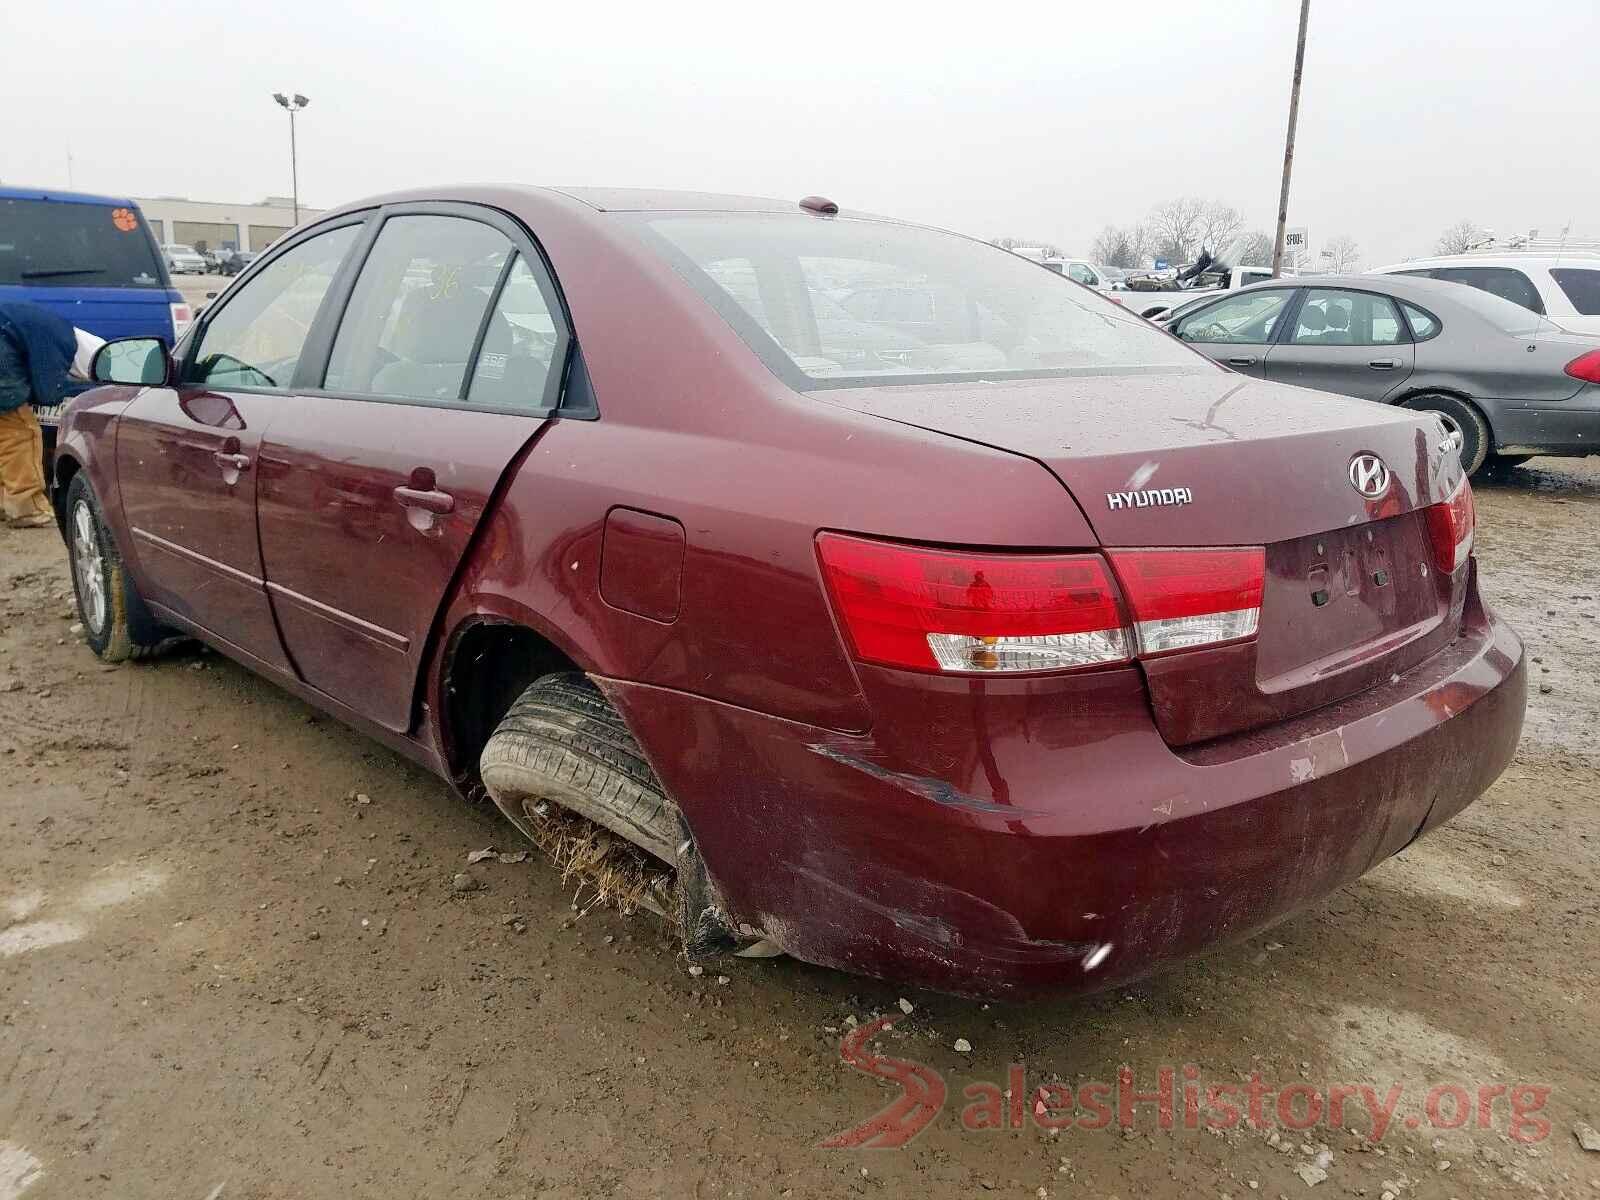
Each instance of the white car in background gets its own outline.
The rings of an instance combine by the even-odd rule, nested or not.
[[[1426,277],[1467,284],[1516,303],[1526,309],[1549,317],[1554,324],[1570,331],[1600,335],[1600,256],[1592,252],[1544,253],[1475,253],[1419,259],[1375,269],[1372,274],[1398,274]]]
[[[206,260],[190,246],[182,244],[164,244],[162,248],[170,273],[179,274],[206,274],[209,268]]]

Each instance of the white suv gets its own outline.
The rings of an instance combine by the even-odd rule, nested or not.
[[[1463,283],[1505,298],[1530,310],[1547,316],[1557,325],[1577,333],[1600,334],[1600,255],[1589,252],[1563,254],[1478,253],[1418,259],[1377,269],[1373,272],[1422,276]]]

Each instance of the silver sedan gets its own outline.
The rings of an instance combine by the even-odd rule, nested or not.
[[[1457,284],[1410,277],[1349,275],[1282,278],[1181,307],[1160,320],[1175,335],[1232,370],[1259,377],[1437,413],[1460,437],[1462,461],[1470,473],[1491,462],[1508,467],[1536,454],[1581,455],[1600,452],[1600,337],[1567,332],[1545,318],[1493,295]]]

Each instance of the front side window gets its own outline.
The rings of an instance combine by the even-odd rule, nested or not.
[[[1221,301],[1179,321],[1178,336],[1185,342],[1265,345],[1271,342],[1290,293],[1285,290],[1271,290],[1238,295]]]
[[[492,298],[513,248],[508,238],[490,225],[466,218],[437,215],[401,215],[387,219],[361,270],[334,342],[324,384],[326,390],[399,399],[460,400],[466,381],[467,367]]]
[[[650,246],[666,257],[779,376],[799,388],[966,377],[1035,377],[1061,373],[1102,373],[1207,369],[1200,361],[1140,318],[1006,251],[951,234],[888,222],[766,214],[651,214],[629,218]]]
[[[1298,315],[1292,341],[1296,346],[1363,346],[1394,345],[1406,339],[1395,304],[1386,297],[1370,293],[1330,289],[1309,289]]]
[[[1550,273],[1579,314],[1587,316],[1600,315],[1600,268],[1553,268]]]
[[[1500,297],[1530,311],[1542,314],[1545,310],[1542,300],[1528,276],[1519,270],[1500,267],[1448,267],[1435,269],[1435,278],[1467,285]]]
[[[244,388],[253,390],[286,391],[290,387],[319,307],[361,227],[354,223],[307,239],[274,258],[205,323],[187,381],[217,389]]]
[[[1086,266],[1078,263],[1072,263],[1067,266],[1067,273],[1070,278],[1079,283],[1090,286],[1096,285],[1099,281],[1095,273]]]

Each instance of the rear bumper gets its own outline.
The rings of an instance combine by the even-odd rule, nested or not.
[[[879,738],[847,736],[664,689],[601,679],[691,824],[702,857],[732,919],[758,927],[802,960],[950,992],[998,997],[1101,988],[1145,974],[1218,942],[1247,936],[1357,877],[1476,799],[1509,763],[1521,732],[1525,694],[1523,648],[1513,632],[1480,605],[1473,586],[1459,639],[1408,673],[1360,696],[1267,729],[1176,753],[1156,734],[1137,670],[1107,671],[1069,705],[1032,684],[957,681],[927,702],[915,725],[920,753]]]
[[[1496,451],[1503,453],[1545,453],[1585,455],[1600,452],[1600,385],[1588,385],[1568,399],[1557,402],[1502,400],[1485,401],[1484,406],[1493,428]]]

